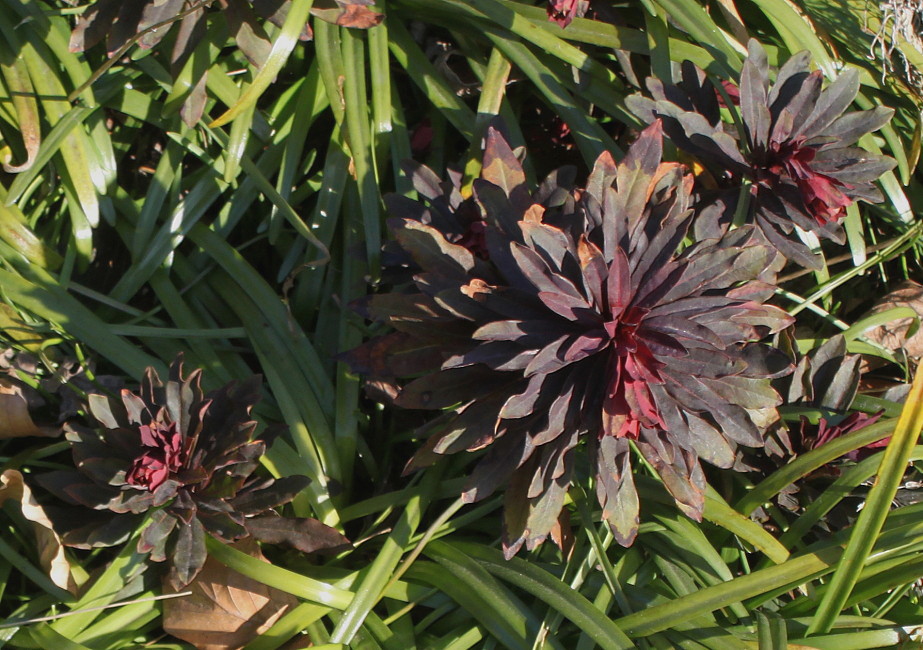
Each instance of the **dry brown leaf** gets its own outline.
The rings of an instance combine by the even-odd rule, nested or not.
[[[378,25],[384,20],[384,14],[378,13],[368,8],[365,3],[359,0],[363,4],[353,4],[358,0],[339,0],[333,8],[323,8],[319,6],[312,8],[311,12],[315,17],[330,23],[349,28],[364,29],[369,29]]]
[[[0,378],[0,439],[13,438],[31,436],[54,437],[59,436],[62,430],[58,427],[39,427],[34,424],[28,410],[28,403],[22,392],[21,387],[11,380],[4,378]]]
[[[23,517],[33,522],[40,562],[54,584],[75,594],[76,588],[72,578],[69,565],[59,536],[54,530],[51,522],[32,494],[19,471],[6,469],[0,476],[0,505],[10,499],[19,503]]]
[[[192,595],[164,601],[163,626],[165,631],[201,650],[228,650],[240,648],[267,629],[288,610],[296,606],[298,601],[291,595],[256,581],[228,568],[209,556],[200,574],[184,589],[191,591]],[[266,562],[256,542],[251,539],[236,543],[233,547]]]
[[[344,14],[337,19],[336,23],[340,26],[349,28],[368,29],[376,26],[381,23],[384,18],[383,14],[377,13],[364,7],[356,5],[346,5]]]
[[[907,333],[913,322],[913,318],[901,318],[869,330],[863,335],[870,340],[893,352],[903,351],[911,362],[918,363],[923,355],[923,327],[919,328],[913,335],[908,338]],[[875,304],[866,316],[874,314],[897,307],[908,307],[912,309],[923,319],[923,286],[915,282],[909,280],[899,285],[894,291],[888,293]]]

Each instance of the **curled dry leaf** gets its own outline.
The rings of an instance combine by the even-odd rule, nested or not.
[[[36,426],[29,413],[27,400],[23,394],[20,386],[12,380],[0,378],[0,439],[34,436],[53,437],[60,435],[61,429],[57,427]]]
[[[76,588],[72,578],[69,565],[60,539],[43,509],[34,498],[21,473],[15,470],[5,470],[0,476],[0,505],[10,499],[19,503],[22,514],[27,520],[33,522],[40,562],[54,584],[73,593]]]
[[[163,626],[165,631],[191,644],[200,650],[227,650],[242,647],[267,629],[287,611],[297,605],[297,600],[289,594],[256,581],[225,566],[210,556],[198,575],[185,589],[193,594],[164,601]],[[266,562],[257,544],[252,538],[231,546]]]
[[[902,352],[910,362],[918,363],[923,355],[923,328],[918,328],[908,338],[908,333],[914,324],[914,319],[906,316],[865,331],[865,337],[872,341],[893,352]],[[923,286],[909,279],[881,298],[865,316],[869,316],[899,307],[910,307],[923,319]],[[869,364],[874,364],[874,360],[869,359]]]
[[[312,15],[321,20],[343,27],[361,29],[369,29],[376,26],[382,22],[385,14],[377,13],[368,7],[373,3],[369,0],[336,0],[332,2],[328,0],[321,0],[315,4],[311,11]]]

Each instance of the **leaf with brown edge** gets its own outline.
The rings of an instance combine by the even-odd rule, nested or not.
[[[490,127],[486,135],[483,165],[481,173],[482,179],[500,187],[509,198],[518,213],[522,214],[530,205],[529,192],[526,186],[526,177],[522,165],[510,146],[496,128]]]
[[[76,593],[76,587],[71,575],[69,563],[64,553],[62,541],[41,505],[34,498],[21,473],[15,470],[5,470],[0,476],[0,506],[9,499],[17,502],[24,518],[33,522],[39,559],[42,566],[48,574],[52,582],[63,589]]]
[[[191,595],[165,600],[163,608],[163,627],[165,631],[201,650],[223,650],[241,648],[266,630],[285,613],[298,605],[297,599],[283,591],[268,586],[234,571],[212,558],[208,558],[196,578],[185,588]],[[268,563],[254,540],[250,539],[232,545],[237,549]]]
[[[627,440],[605,435],[599,442],[597,453],[597,497],[603,509],[603,518],[609,525],[617,542],[624,547],[631,546],[637,534],[639,525],[639,500],[631,472],[629,444]]]
[[[11,380],[0,377],[0,439],[35,436],[40,437],[57,437],[63,430],[59,427],[41,427],[36,425],[29,414],[28,403],[19,385]]]

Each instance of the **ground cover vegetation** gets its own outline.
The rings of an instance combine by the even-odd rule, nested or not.
[[[143,0],[0,0],[0,506],[0,645],[18,648],[655,648],[918,647],[922,638],[923,379],[915,379],[920,348],[921,44],[915,34],[923,13],[914,3],[651,0]]]

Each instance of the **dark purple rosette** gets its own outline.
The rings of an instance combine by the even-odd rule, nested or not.
[[[735,464],[738,445],[758,447],[780,401],[769,380],[791,371],[787,357],[759,340],[793,322],[785,312],[767,303],[781,259],[776,249],[760,244],[751,227],[738,228],[720,238],[687,245],[686,237],[692,218],[692,177],[681,164],[662,163],[662,131],[658,121],[645,131],[618,165],[607,153],[599,159],[584,190],[561,190],[552,174],[535,193],[528,189],[519,161],[496,131],[489,131],[483,176],[474,183],[474,197],[483,211],[487,258],[482,258],[432,224],[409,218],[391,220],[391,231],[414,271],[410,282],[393,292],[373,296],[364,307],[369,317],[390,324],[396,331],[372,340],[345,355],[354,368],[376,380],[393,380],[396,405],[443,412],[418,432],[426,441],[407,466],[412,471],[456,452],[480,453],[462,496],[469,501],[480,500],[506,485],[504,545],[507,556],[541,543],[558,523],[578,454],[586,454],[594,473],[598,499],[619,543],[631,544],[638,530],[639,502],[631,468],[636,451],[655,469],[683,511],[701,518],[706,484],[700,459],[724,468]]]

